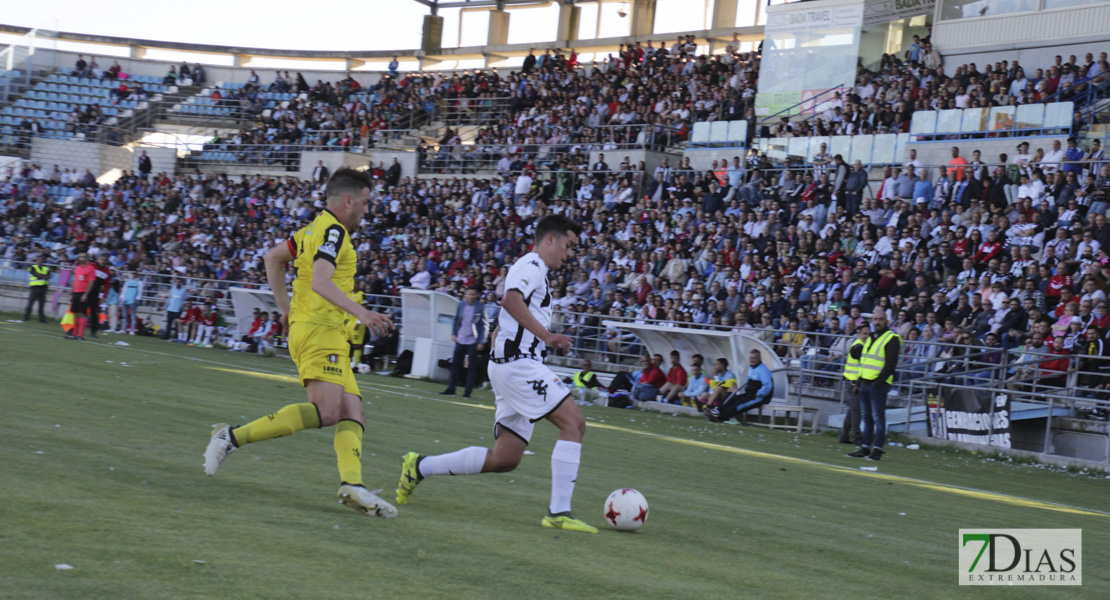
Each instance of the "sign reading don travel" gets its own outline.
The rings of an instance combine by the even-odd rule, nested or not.
[[[864,4],[857,5],[818,7],[809,9],[774,13],[768,12],[765,35],[772,35],[778,33],[796,33],[804,31],[823,29],[838,29],[862,26]]]
[[[863,18],[863,25],[880,24],[920,15],[931,14],[935,11],[936,0],[875,0],[866,3]]]

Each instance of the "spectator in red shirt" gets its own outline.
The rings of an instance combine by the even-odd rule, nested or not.
[[[667,373],[666,382],[659,390],[664,397],[666,402],[674,404],[679,403],[678,398],[678,394],[686,389],[687,383],[687,372],[681,364],[680,359],[680,354],[677,350],[670,353],[671,366]]]
[[[1061,387],[1065,385],[1070,363],[1069,355],[1070,353],[1064,346],[1065,340],[1065,336],[1058,336],[1052,339],[1052,346],[1048,354],[1048,358],[1055,358],[1052,360],[1046,360],[1041,363],[1041,368],[1042,378],[1040,383],[1047,385]]]
[[[662,355],[656,354],[653,358],[645,355],[641,358],[642,370],[639,378],[633,388],[632,393],[633,399],[644,401],[655,401],[659,394],[662,387],[666,384],[667,380],[660,367],[662,363]]]
[[[995,231],[990,231],[986,241],[981,244],[973,258],[976,263],[984,264],[995,258],[1001,258],[1003,245],[997,239],[997,235]]]
[[[1056,274],[1052,276],[1045,291],[1045,298],[1046,308],[1053,309],[1056,305],[1060,303],[1063,288],[1071,289],[1073,283],[1069,267],[1065,264],[1061,264]]]
[[[211,337],[218,319],[218,313],[214,304],[209,310],[197,309],[199,313],[197,320],[196,335],[191,345],[210,347]]]
[[[195,339],[201,321],[203,317],[202,309],[198,306],[186,301],[184,313],[180,320],[182,326],[179,329],[179,342],[188,344],[188,340]]]
[[[1075,301],[1071,288],[1065,287],[1060,292],[1059,301],[1055,309],[1050,312],[1057,319],[1059,319],[1065,315],[1069,305],[1073,307],[1073,316],[1078,314],[1079,310],[1079,306]]]

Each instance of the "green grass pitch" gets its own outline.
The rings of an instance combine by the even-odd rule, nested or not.
[[[574,500],[575,515],[603,529],[597,536],[540,528],[550,491],[549,460],[557,430],[542,422],[519,469],[512,473],[426,480],[394,521],[364,517],[336,503],[338,480],[330,428],[247,446],[230,457],[212,479],[202,473],[202,454],[213,422],[243,423],[305,397],[289,361],[177,345],[149,338],[113,336],[83,343],[63,340],[57,325],[16,324],[3,317],[0,333],[0,598],[90,599],[287,598],[630,598],[1105,598],[1110,586],[1110,479],[990,460],[966,452],[891,448],[875,473],[863,472],[832,435],[802,435],[612,408],[586,407],[588,426]],[[367,485],[392,500],[403,452],[439,453],[492,442],[492,393],[448,402],[435,384],[369,375],[358,377],[368,413],[363,466]],[[1085,584],[1078,588],[962,588],[957,585],[958,528],[1082,528]],[[644,528],[632,534],[608,530],[601,515],[603,499],[618,487],[635,487],[646,495],[652,511]]]

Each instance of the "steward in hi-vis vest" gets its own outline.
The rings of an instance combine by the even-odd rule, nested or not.
[[[901,339],[897,334],[887,328],[887,319],[885,313],[877,312],[872,316],[872,330],[871,335],[864,345],[859,364],[860,376],[860,401],[863,426],[861,430],[861,439],[860,448],[849,456],[877,461],[882,459],[886,428],[885,417],[887,397],[890,392],[901,348]]]
[[[38,305],[39,322],[45,323],[44,307],[52,268],[43,264],[45,256],[40,253],[33,264],[28,268],[29,282],[29,299],[24,314],[23,321],[29,321],[36,301]]]

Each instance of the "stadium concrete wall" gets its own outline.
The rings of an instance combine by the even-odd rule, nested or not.
[[[1107,25],[1110,21],[1110,4],[1100,4],[993,17],[940,21],[934,25],[932,42],[944,57],[946,73],[950,73],[961,64],[975,62],[980,66],[986,62],[1018,59],[1021,64],[1036,68],[1043,68],[1052,64],[1054,56],[1074,54],[1081,60],[1085,52],[1097,53],[1105,50],[1110,37]]]
[[[696,148],[692,149],[688,148],[683,151],[683,159],[690,158],[690,164],[696,169],[704,171],[710,168],[714,160],[720,161],[725,160],[728,164],[732,164],[733,157],[739,157],[743,163],[747,153],[746,148]]]
[[[1066,136],[1041,136],[1037,137],[1003,138],[936,141],[926,142],[910,142],[906,148],[917,150],[917,160],[926,165],[945,165],[951,160],[951,147],[958,147],[963,158],[970,161],[974,150],[980,150],[983,163],[997,163],[1001,153],[1006,153],[1011,161],[1017,153],[1017,145],[1025,140],[1030,146],[1030,154],[1034,154],[1038,148],[1043,148],[1046,152],[1051,151],[1053,140],[1059,140],[1062,146],[1066,147]],[[933,178],[940,177],[938,172],[929,174]]]
[[[358,154],[347,152],[317,151],[302,151],[300,169],[298,173],[299,178],[306,180],[311,179],[314,170],[320,160],[333,173],[339,168],[343,166],[360,169],[365,169],[381,164],[383,168],[387,169],[392,165],[392,160],[396,158],[402,169],[402,177],[415,177],[418,165],[418,155],[414,152],[388,151],[371,151],[365,154]]]
[[[256,68],[261,83],[266,86],[273,82],[275,72],[288,70],[291,74],[302,73],[310,85],[316,84],[317,79],[329,82],[336,82],[350,75],[364,87],[376,83],[386,71],[384,63],[380,71],[348,71],[344,69],[330,69],[312,70],[301,68],[278,69],[272,68]],[[180,66],[181,62],[150,59],[135,59],[124,57],[116,57],[85,52],[80,55],[87,59],[91,56],[95,57],[101,69],[108,69],[114,61],[119,62],[123,71],[131,75],[165,76],[171,66]],[[35,52],[34,65],[36,69],[72,71],[80,53],[61,51],[43,51]],[[239,82],[246,82],[250,76],[251,67],[229,67],[215,66],[201,63],[206,73],[206,85],[211,85],[218,81]],[[191,68],[195,63],[189,62]]]
[[[601,155],[605,155],[605,161],[615,172],[626,157],[630,163],[635,169],[641,160],[646,163],[646,171],[650,173],[661,164],[664,157],[669,157],[671,166],[677,166],[681,155],[644,150],[619,150],[591,151],[589,157],[589,162],[591,166],[599,161]]]
[[[172,148],[153,148],[138,148],[133,152],[131,169],[138,173],[138,163],[142,150],[146,151],[151,160],[153,174],[165,173],[171,177],[176,174],[177,158],[177,151]]]
[[[121,171],[133,169],[133,151],[128,148],[111,146],[79,140],[64,140],[45,138],[33,138],[30,162],[41,164],[46,168],[53,166],[76,168],[82,173],[87,169],[99,178],[117,169]]]

